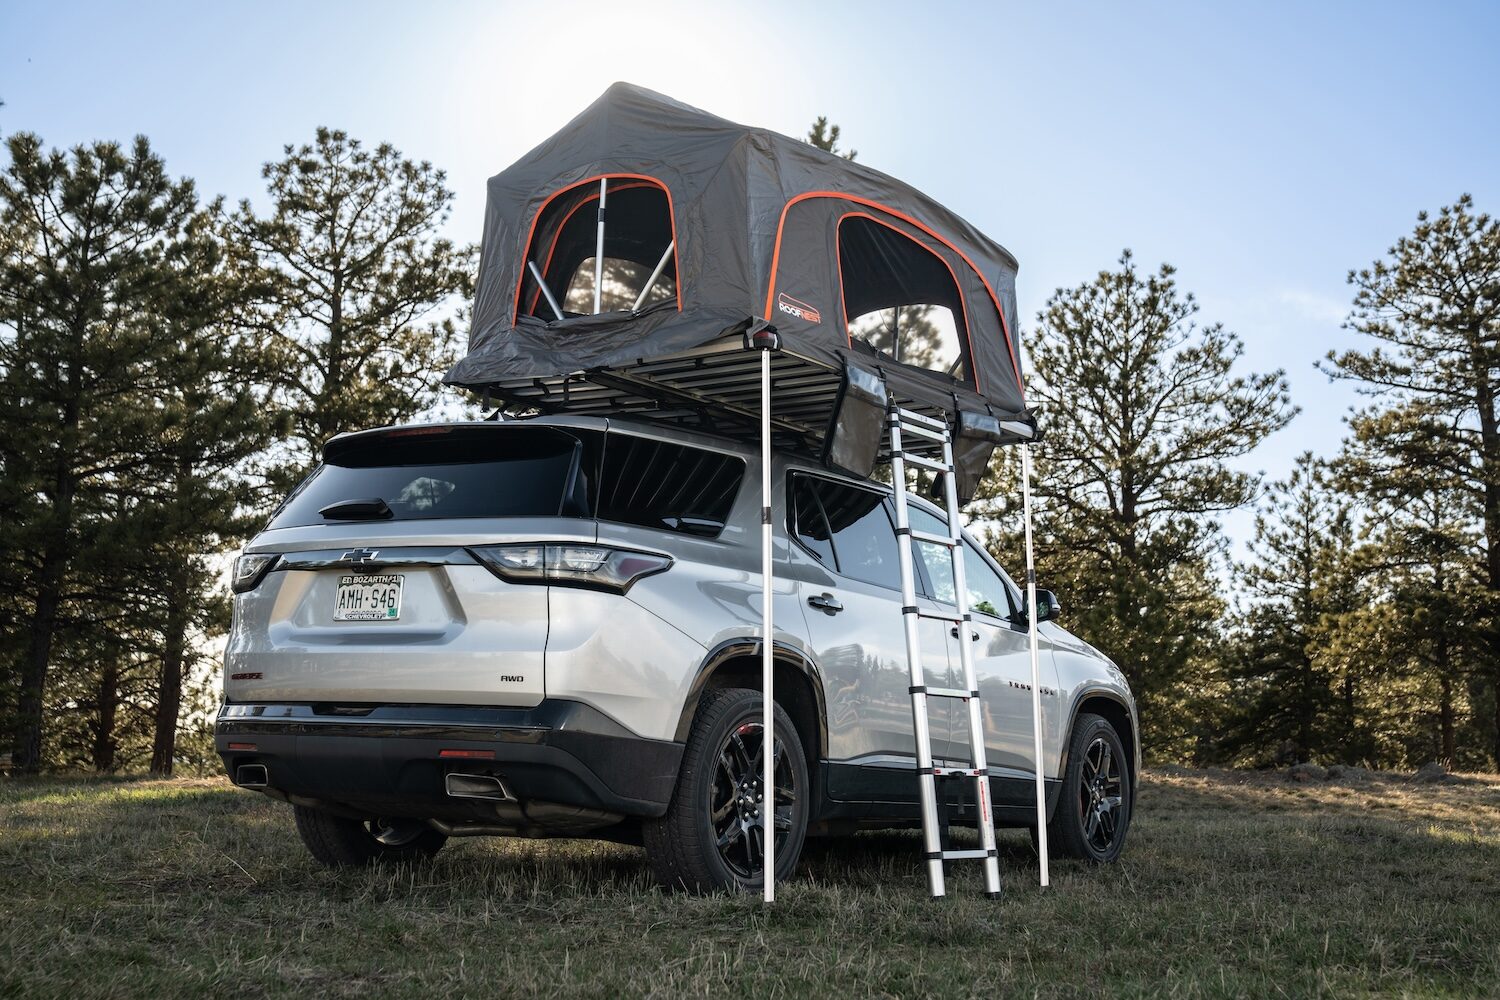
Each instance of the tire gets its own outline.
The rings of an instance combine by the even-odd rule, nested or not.
[[[1129,826],[1131,807],[1131,774],[1122,741],[1108,719],[1089,713],[1081,713],[1076,720],[1069,740],[1068,762],[1058,803],[1048,826],[1049,848],[1055,856],[1102,863],[1115,862],[1123,849]]]
[[[758,753],[763,701],[759,691],[731,688],[706,691],[699,704],[686,745],[674,793],[664,817],[645,822],[642,836],[653,875],[662,886],[694,892],[761,890],[764,880],[757,793],[761,763]],[[777,880],[785,879],[794,872],[804,843],[810,807],[807,762],[801,742],[788,716],[778,704],[775,709],[776,744],[781,748],[775,778],[778,795],[775,847]]]
[[[339,816],[319,809],[296,805],[294,811],[297,830],[304,844],[315,859],[329,868],[359,867],[380,864],[418,863],[428,860],[440,850],[446,841],[445,835],[414,820],[376,820],[364,822]]]

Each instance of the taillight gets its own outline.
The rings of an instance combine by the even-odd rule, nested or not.
[[[672,558],[662,555],[594,545],[564,544],[478,546],[468,550],[497,576],[510,582],[530,582],[583,587],[625,592],[640,578],[664,571],[672,565]]]
[[[233,566],[231,584],[234,593],[243,593],[254,589],[279,558],[278,554],[254,553],[246,553],[237,557]]]

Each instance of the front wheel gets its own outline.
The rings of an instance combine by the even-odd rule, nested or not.
[[[1060,799],[1048,827],[1049,841],[1058,856],[1098,862],[1111,862],[1117,859],[1123,848],[1130,819],[1130,775],[1122,742],[1110,722],[1099,716],[1084,712],[1076,719],[1069,745],[1068,762],[1064,775]]]
[[[764,740],[761,693],[750,689],[716,689],[703,694],[684,752],[676,788],[665,816],[645,823],[644,842],[653,874],[662,885],[697,892],[725,889],[744,891],[760,889],[764,883],[763,815],[774,799],[775,867],[777,880],[789,877],[796,867],[804,841],[809,811],[807,762],[791,719],[776,705],[773,756],[775,796],[767,796],[762,786]]]

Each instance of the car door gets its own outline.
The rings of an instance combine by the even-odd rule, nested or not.
[[[981,714],[985,735],[987,763],[992,770],[1028,775],[1034,774],[1029,637],[1019,615],[1021,597],[999,568],[967,538],[962,545],[970,621],[967,640],[973,653],[976,679],[981,696]],[[951,609],[955,604],[952,564],[946,548],[922,543],[920,550],[933,594],[938,603]],[[1051,643],[1043,634],[1038,642],[1045,732],[1051,733],[1060,723],[1055,717],[1057,683]],[[913,526],[920,530],[947,534],[946,520],[913,505]],[[954,751],[968,750],[967,719],[957,714],[952,721]],[[953,628],[949,637],[955,687],[962,687],[958,628]]]
[[[824,676],[829,734],[829,792],[836,799],[914,800],[917,784],[910,780],[915,750],[896,538],[883,492],[806,473],[793,474],[790,485],[793,535],[801,557],[817,565],[822,574],[799,572],[810,643]],[[922,618],[919,628],[926,683],[945,684],[948,670],[946,638],[940,622]],[[938,753],[945,751],[950,732],[947,707],[936,703],[928,716]],[[919,606],[933,607],[926,597],[918,597]]]

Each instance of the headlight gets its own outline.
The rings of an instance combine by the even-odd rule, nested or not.
[[[236,593],[243,593],[254,589],[280,557],[275,553],[246,553],[237,557],[233,566],[231,582],[232,590]]]
[[[594,545],[548,544],[544,545],[510,545],[479,547],[468,550],[496,576],[511,582],[535,582],[605,589],[624,593],[638,579],[668,569],[673,560],[666,556]]]

